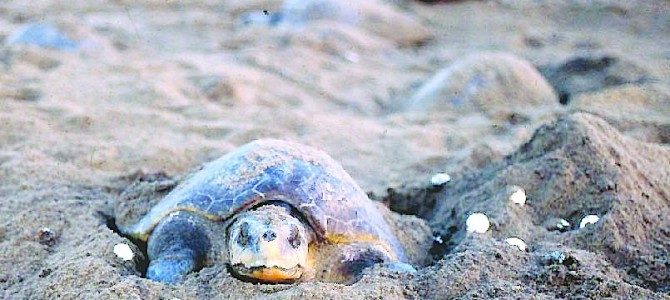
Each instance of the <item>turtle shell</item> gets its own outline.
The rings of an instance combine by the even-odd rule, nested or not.
[[[384,246],[397,261],[407,261],[400,245],[382,216],[373,203],[340,164],[323,152],[311,147],[287,141],[266,139],[251,142],[224,156],[207,164],[180,184],[155,206],[137,223],[129,228],[126,233],[141,239],[147,239],[152,230],[161,219],[173,212],[183,210],[199,213],[214,221],[226,221],[240,212],[268,201],[281,201],[289,204],[303,215],[320,240],[331,243],[344,243],[356,241],[372,242]]]

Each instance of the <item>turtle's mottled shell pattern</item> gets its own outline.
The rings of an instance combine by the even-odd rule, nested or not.
[[[402,261],[406,260],[401,247],[382,216],[373,203],[339,164],[323,152],[310,147],[295,143],[277,140],[259,140],[243,146],[232,152],[210,163],[187,179],[171,192],[135,225],[128,229],[127,233],[137,237],[146,239],[151,231],[162,218],[175,211],[186,210],[200,213],[213,221],[226,221],[239,212],[266,201],[280,200],[290,204],[303,214],[321,240],[328,242],[343,242],[361,240],[378,243],[386,248],[395,259]]]

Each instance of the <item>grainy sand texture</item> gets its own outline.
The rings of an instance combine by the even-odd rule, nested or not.
[[[332,0],[174,1],[134,0],[0,1],[0,299],[670,299],[670,3],[665,0],[488,1]],[[230,275],[225,265],[212,262],[179,284],[165,284],[142,278],[147,262],[143,247],[118,233],[113,210],[118,200],[133,196],[138,206],[147,209],[197,167],[260,137],[289,140],[320,148],[340,163],[383,212],[418,272],[404,273],[377,266],[365,270],[362,279],[353,285],[312,282],[272,285],[243,282]],[[474,213],[486,214],[490,225],[484,234],[467,230],[467,218]],[[128,261],[114,253],[116,244],[127,244],[134,255]],[[432,175],[447,172],[452,180],[438,186],[430,184]],[[509,238],[522,239],[526,250],[508,244]],[[586,215],[598,216],[596,223],[580,225]]]

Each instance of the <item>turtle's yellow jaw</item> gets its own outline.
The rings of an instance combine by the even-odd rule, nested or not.
[[[266,205],[255,210],[244,213],[232,224],[228,232],[228,246],[229,262],[233,271],[239,276],[258,281],[272,283],[291,282],[300,278],[305,270],[308,252],[307,232],[303,224],[297,219],[290,215],[286,208],[272,205]]]

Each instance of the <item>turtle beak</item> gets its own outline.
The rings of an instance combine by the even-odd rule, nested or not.
[[[249,268],[241,264],[233,265],[232,267],[238,275],[255,280],[256,281],[267,283],[291,283],[297,281],[302,275],[305,269],[301,266],[296,266],[290,269],[286,269],[279,267],[253,267]]]
[[[252,277],[265,282],[274,282],[279,283],[292,282],[298,279],[302,276],[303,270],[302,266],[297,266],[290,269],[284,269],[279,267],[261,268],[252,272],[250,277]]]

